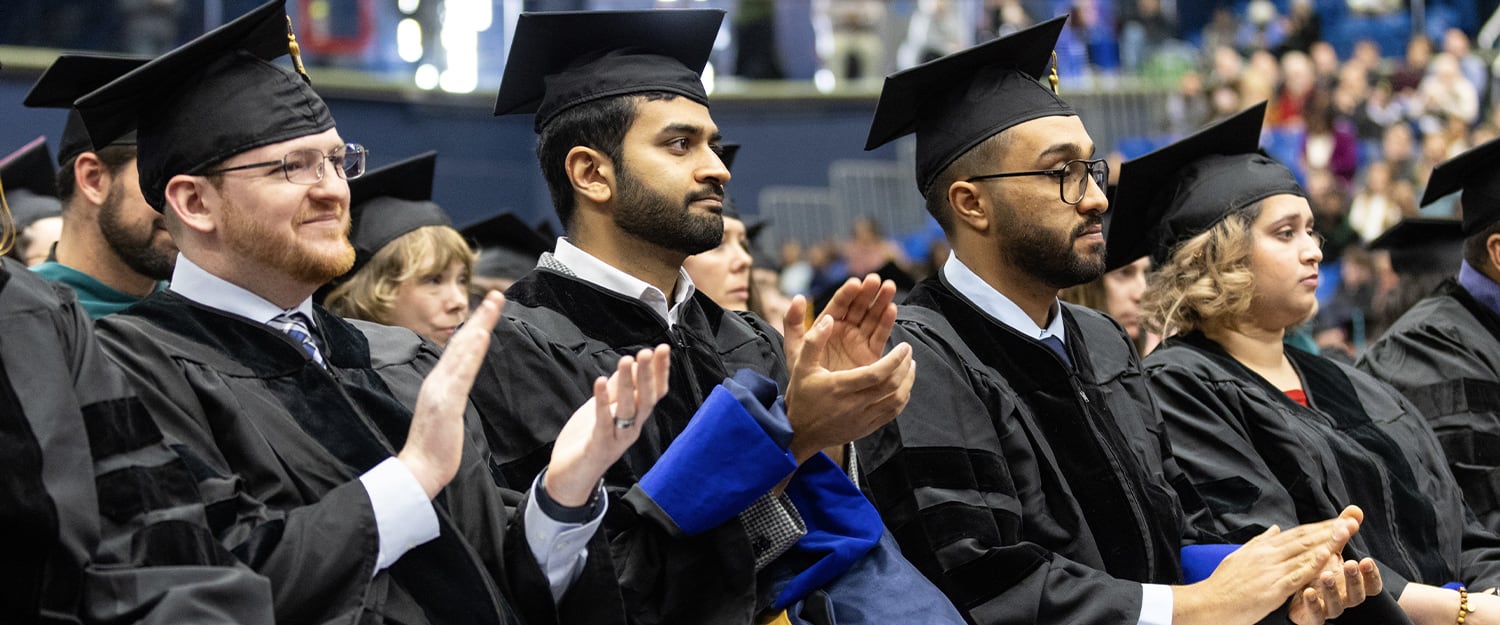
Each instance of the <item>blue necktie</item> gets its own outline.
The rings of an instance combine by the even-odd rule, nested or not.
[[[1064,342],[1055,336],[1048,335],[1040,340],[1042,344],[1058,355],[1070,370],[1072,367],[1071,360],[1067,353]]]
[[[300,312],[281,313],[268,323],[297,341],[310,358],[321,366],[324,362],[318,347],[310,331],[307,318]]]

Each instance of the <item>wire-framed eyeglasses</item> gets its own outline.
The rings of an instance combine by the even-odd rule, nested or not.
[[[332,163],[339,176],[345,179],[356,179],[365,173],[367,150],[361,144],[349,143],[326,154],[316,149],[307,149],[292,151],[279,160],[254,163],[218,169],[202,173],[201,175],[213,175],[242,170],[274,166],[281,171],[287,180],[292,183],[306,185],[315,185],[323,180],[325,162]]]
[[[1107,161],[1102,159],[1094,160],[1078,160],[1069,160],[1057,169],[1001,173],[969,177],[966,182],[1012,177],[1046,175],[1056,177],[1059,182],[1060,199],[1070,205],[1078,205],[1088,192],[1088,181],[1091,177],[1101,190],[1106,189],[1109,168]]]

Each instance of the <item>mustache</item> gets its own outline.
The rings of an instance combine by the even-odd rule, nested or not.
[[[718,183],[710,182],[703,187],[688,194],[686,198],[685,204],[690,204],[697,201],[709,199],[720,201],[722,202],[725,194],[723,185]]]
[[[1096,226],[1102,228],[1102,217],[1098,215],[1094,215],[1090,219],[1079,226],[1074,230],[1073,235],[1074,238],[1080,237],[1085,235],[1086,231]]]

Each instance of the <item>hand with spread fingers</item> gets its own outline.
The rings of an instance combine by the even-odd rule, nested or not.
[[[786,393],[787,412],[795,434],[790,448],[799,463],[825,449],[834,448],[867,435],[897,416],[907,404],[915,377],[915,364],[910,346],[903,343],[881,356],[895,320],[894,285],[871,276],[862,281],[853,279],[844,284],[810,330],[804,330],[798,323],[788,323],[785,344],[791,378]],[[807,302],[798,296],[789,308],[788,319],[801,319]]]
[[[1317,625],[1329,619],[1337,618],[1345,610],[1361,603],[1367,598],[1379,594],[1383,588],[1383,580],[1373,559],[1367,557],[1361,561],[1343,560],[1335,553],[1329,560],[1316,582],[1291,598],[1289,606],[1289,618],[1298,625]]]
[[[455,476],[460,465],[464,438],[464,413],[468,405],[468,395],[487,351],[492,331],[499,319],[505,300],[498,291],[490,291],[471,317],[451,338],[436,366],[425,378],[418,394],[406,443],[397,456],[422,486],[429,498],[435,497]]]
[[[595,380],[593,397],[577,410],[563,427],[555,441],[544,485],[549,496],[563,506],[576,507],[586,504],[605,472],[638,439],[641,429],[657,403],[667,393],[670,368],[670,349],[664,344],[620,359],[615,373],[608,379],[601,377]]]

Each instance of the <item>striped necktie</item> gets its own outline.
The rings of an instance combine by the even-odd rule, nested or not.
[[[285,312],[271,319],[269,324],[297,341],[310,358],[321,366],[324,362],[315,339],[310,331],[308,319],[301,312]]]

